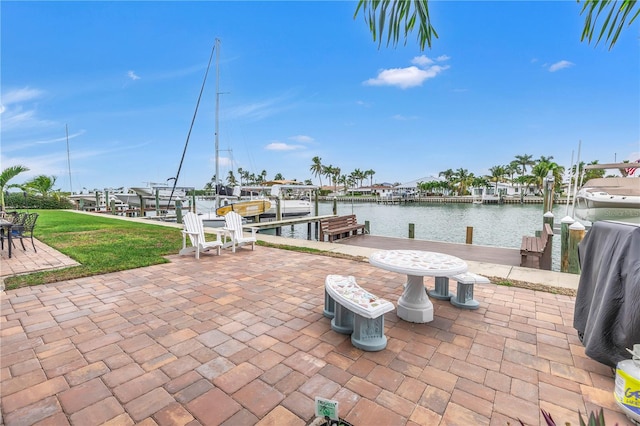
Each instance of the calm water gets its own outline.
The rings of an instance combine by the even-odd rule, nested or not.
[[[459,243],[465,243],[467,226],[473,227],[473,244],[480,245],[503,247],[519,249],[523,235],[533,235],[542,228],[543,204],[476,205],[472,204],[381,205],[370,203],[337,203],[338,215],[356,214],[359,224],[369,220],[371,235],[406,238],[410,222],[415,225],[415,239]],[[307,224],[292,227],[282,227],[282,237],[307,239]],[[554,208],[555,228],[559,228],[560,221],[566,214],[566,205],[559,205]],[[333,203],[329,202],[320,202],[317,215],[332,214]],[[558,270],[559,248],[559,235],[553,246],[554,270]]]

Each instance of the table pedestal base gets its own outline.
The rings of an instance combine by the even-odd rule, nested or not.
[[[398,300],[397,315],[402,319],[409,322],[418,323],[424,323],[433,321],[433,304],[429,299],[423,281],[423,277],[419,276],[413,276],[409,275],[403,294]]]
[[[441,300],[450,300],[453,295],[449,291],[449,277],[435,277],[435,290],[429,291],[428,294],[431,297]]]

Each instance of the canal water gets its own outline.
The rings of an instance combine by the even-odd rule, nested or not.
[[[533,235],[542,229],[543,219],[543,204],[479,204],[463,203],[411,204],[389,205],[370,203],[337,203],[337,215],[355,214],[359,223],[369,222],[371,235],[404,238],[409,237],[409,224],[414,224],[415,239],[465,244],[467,227],[473,227],[473,244],[519,249],[524,235]],[[307,224],[282,227],[281,233],[283,237],[307,239]],[[558,205],[553,208],[554,220],[554,228],[559,229],[561,219],[567,215],[567,205]],[[333,214],[333,202],[319,202],[317,215]],[[559,234],[553,245],[554,270],[559,270]]]

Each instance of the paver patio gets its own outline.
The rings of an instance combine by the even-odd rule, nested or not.
[[[0,380],[2,419],[7,426],[39,424],[248,425],[305,425],[314,420],[313,402],[315,395],[340,401],[340,416],[355,425],[490,425],[545,424],[539,409],[550,411],[558,424],[578,424],[578,413],[603,408],[607,424],[631,425],[613,399],[613,374],[610,368],[588,358],[572,326],[574,297],[488,284],[476,286],[475,297],[481,304],[477,311],[460,310],[447,302],[434,300],[435,320],[427,324],[413,324],[398,319],[394,311],[384,315],[388,346],[380,352],[364,352],[352,346],[349,337],[331,331],[329,320],[322,315],[324,278],[329,274],[355,275],[362,287],[395,303],[402,291],[403,275],[377,269],[365,262],[259,247],[254,251],[243,249],[234,254],[205,255],[198,261],[191,256],[170,256],[171,263],[2,293],[0,324]]]

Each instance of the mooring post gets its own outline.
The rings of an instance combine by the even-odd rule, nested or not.
[[[193,213],[197,213],[196,208],[196,200],[195,189],[192,194],[192,198],[191,202],[192,204],[190,209]]]
[[[466,229],[466,244],[472,244],[473,240],[473,227],[471,226],[467,226]]]
[[[333,214],[336,215],[337,215],[337,199],[334,195],[333,200]]]
[[[578,246],[584,237],[585,233],[585,227],[579,222],[574,222],[569,228],[569,273],[579,274],[580,270]]]
[[[107,190],[104,191],[105,195],[105,206],[104,211],[109,211],[110,207],[109,196],[109,191]]]
[[[409,233],[408,237],[411,239],[414,239],[415,235],[415,224],[411,223],[409,223]]]
[[[561,272],[568,272],[569,268],[569,227],[576,221],[569,216],[565,216],[561,221]]]
[[[99,211],[100,209],[100,192],[96,191],[95,193],[96,201],[96,206],[95,211]]]
[[[543,200],[543,212],[547,212],[552,210],[553,205],[554,191],[554,177],[552,171],[549,171],[546,178],[544,179]]]
[[[279,195],[276,199],[276,219],[277,221],[281,221],[282,220],[281,203]]]
[[[367,219],[365,222],[365,232],[366,234],[370,234],[370,223]]]
[[[156,188],[155,193],[155,200],[156,216],[159,216],[160,214],[160,209],[159,192],[159,188]]]
[[[116,214],[116,202],[115,200],[111,200],[110,202],[110,206],[111,214],[114,215]]]
[[[554,215],[551,211],[547,211],[543,216],[543,225],[548,223],[553,230],[554,224]]]
[[[182,224],[183,223],[182,216],[182,201],[180,200],[176,200],[175,203],[176,217],[176,221],[178,224]]]

